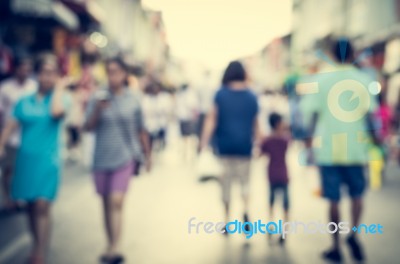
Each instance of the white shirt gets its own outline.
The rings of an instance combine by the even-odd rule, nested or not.
[[[143,114],[144,120],[144,125],[146,129],[149,133],[156,133],[160,130],[161,126],[160,121],[160,111],[158,103],[158,97],[157,95],[153,95],[145,94],[142,99]]]
[[[206,114],[212,107],[214,102],[214,98],[216,93],[216,88],[213,87],[207,79],[197,90],[199,98],[199,109],[201,113]]]
[[[179,92],[177,98],[177,113],[179,120],[186,121],[193,121],[198,113],[198,101],[195,93],[188,89],[187,90]]]
[[[173,104],[171,95],[165,92],[162,92],[157,95],[157,104],[159,108],[159,117],[160,127],[162,128],[166,128],[170,119],[173,107]]]
[[[37,90],[37,84],[35,80],[29,78],[23,83],[19,83],[15,78],[11,78],[6,80],[0,84],[0,112],[5,118],[7,120],[12,117],[13,108],[17,102],[20,98],[33,93]],[[20,142],[20,133],[17,129],[9,138],[8,145],[15,147],[19,146]]]
[[[76,91],[74,92],[70,92],[69,95],[71,99],[71,105],[66,117],[65,122],[67,125],[81,127],[84,121],[84,119],[83,96],[81,95],[80,91]]]

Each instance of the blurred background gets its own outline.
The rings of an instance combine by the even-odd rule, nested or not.
[[[400,1],[396,0],[263,0],[1,0],[0,5],[0,83],[15,77],[17,57],[26,56],[36,58],[49,52],[55,54],[62,75],[74,81],[70,90],[74,103],[63,134],[62,156],[64,167],[60,190],[52,212],[53,226],[47,262],[56,264],[79,263],[98,263],[98,258],[105,246],[102,219],[101,203],[96,194],[91,175],[94,135],[83,130],[87,102],[97,89],[107,85],[107,79],[105,59],[114,56],[122,57],[129,68],[129,86],[141,95],[144,124],[152,140],[152,171],[142,169],[132,178],[124,207],[124,223],[121,247],[127,263],[321,263],[320,252],[331,243],[328,235],[292,235],[283,247],[261,235],[248,240],[241,236],[225,237],[219,234],[188,234],[188,219],[195,217],[200,221],[223,221],[223,205],[220,198],[219,165],[212,153],[198,155],[197,150],[204,118],[209,110],[226,66],[233,60],[241,61],[247,71],[249,85],[258,98],[261,129],[266,134],[271,131],[266,118],[272,112],[279,112],[291,123],[290,93],[301,76],[314,73],[331,62],[325,54],[329,41],[345,35],[353,44],[356,56],[354,64],[368,69],[379,83],[379,89],[391,113],[389,135],[385,142],[388,155],[367,167],[369,177],[363,222],[383,224],[385,232],[381,235],[361,235],[369,263],[396,263],[400,257],[398,247],[400,231],[397,212],[400,195],[399,143],[400,101]],[[287,161],[291,186],[291,219],[302,221],[328,221],[326,203],[320,196],[318,170],[314,165],[302,166],[299,161],[299,155],[305,147],[295,139],[288,151]],[[25,263],[32,243],[24,214],[24,204],[10,207],[6,195],[7,182],[0,191],[0,263]],[[267,219],[269,189],[265,173],[267,160],[262,158],[252,161],[249,213],[252,219]],[[233,188],[232,217],[241,218],[240,190]],[[191,132],[182,134],[178,124],[190,120]],[[350,220],[348,200],[341,206],[343,219]],[[350,255],[345,251],[346,263],[352,263]],[[36,79],[31,71],[28,78]],[[4,127],[4,114],[0,127]]]

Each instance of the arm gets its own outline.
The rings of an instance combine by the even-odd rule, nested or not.
[[[199,147],[199,151],[203,150],[209,143],[216,127],[217,114],[217,107],[214,105],[210,110],[208,114],[207,115],[202,133]]]
[[[316,128],[318,121],[319,116],[317,112],[313,112],[315,113],[312,113],[310,125],[308,128],[307,134],[306,134],[304,139],[304,143],[306,150],[306,163],[310,165],[315,163],[315,159],[313,150],[312,149],[313,138],[315,133]]]
[[[143,107],[141,103],[137,97],[135,100],[138,107],[135,111],[134,114],[135,125],[139,134],[139,138],[142,149],[145,156],[145,166],[148,173],[151,169],[151,152],[150,137],[148,132],[146,131],[144,123],[143,111]]]
[[[5,146],[12,133],[13,133],[18,126],[18,125],[17,121],[13,119],[9,119],[6,124],[0,136],[0,157],[3,155]]]
[[[3,91],[4,91],[4,88],[2,87],[0,87],[0,133],[5,126],[6,115],[5,114],[5,110],[7,103],[7,101]]]
[[[147,171],[150,171],[151,167],[151,156],[150,141],[148,133],[143,129],[140,132],[140,140],[145,157],[146,163],[146,167]]]
[[[84,125],[84,129],[88,130],[92,130],[95,129],[98,123],[101,113],[102,109],[106,107],[108,103],[99,101],[100,102],[90,102],[90,104],[95,104],[94,106],[92,105],[87,106],[90,108],[93,108],[93,110],[90,110],[86,121]]]
[[[259,157],[262,156],[262,134],[260,126],[260,124],[258,116],[256,116],[253,126],[254,136],[254,143],[253,154],[255,157]]]
[[[257,116],[254,121],[253,127],[254,131],[254,141],[256,145],[260,145],[263,137],[260,125],[259,119]]]
[[[268,145],[266,141],[262,139],[260,139],[259,143],[256,148],[253,155],[257,158],[260,158],[264,156],[268,156],[269,154],[268,149]]]
[[[61,80],[56,86],[53,95],[51,105],[51,111],[53,118],[59,119],[64,117],[67,110],[66,108],[67,108],[65,100],[66,93],[65,92],[65,88],[71,80],[67,79],[65,80]]]
[[[318,113],[316,112],[314,112],[311,117],[311,121],[309,126],[308,129],[307,133],[304,139],[304,142],[307,149],[310,149],[312,146],[312,139],[315,133],[316,128],[318,120]]]
[[[374,117],[373,113],[369,112],[368,114],[367,112],[367,125],[368,131],[371,137],[373,144],[377,145],[377,146],[381,145],[381,141],[378,135],[377,130],[374,123]]]

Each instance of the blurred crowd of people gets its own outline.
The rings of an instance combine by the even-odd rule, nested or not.
[[[2,180],[2,208],[8,210],[23,208],[27,210],[34,244],[29,262],[34,263],[43,263],[49,236],[50,222],[50,207],[57,195],[60,182],[62,163],[63,159],[78,161],[88,164],[92,167],[96,189],[103,199],[105,223],[109,245],[102,258],[103,262],[110,263],[121,261],[121,256],[117,254],[118,248],[122,202],[132,174],[139,174],[139,164],[144,164],[147,170],[151,168],[150,150],[157,141],[161,149],[165,144],[165,131],[172,109],[169,95],[161,91],[163,87],[155,80],[147,83],[144,95],[140,93],[135,86],[129,84],[138,80],[131,73],[131,68],[120,58],[109,59],[103,63],[108,81],[103,87],[94,77],[92,63],[83,71],[81,78],[75,79],[61,74],[59,60],[52,54],[44,54],[34,58],[25,54],[14,58],[11,62],[13,67],[13,75],[3,79],[0,87],[0,100],[1,126],[0,149]],[[92,157],[85,158],[85,152]],[[88,143],[83,144],[86,137]],[[65,156],[64,149],[68,150]]]
[[[289,220],[290,191],[286,154],[292,140],[303,141],[307,155],[305,165],[318,165],[321,175],[321,194],[330,201],[329,217],[332,222],[339,222],[340,187],[342,183],[348,186],[352,204],[353,225],[359,225],[362,209],[362,199],[367,183],[364,167],[369,164],[371,187],[380,188],[386,161],[398,155],[399,144],[400,96],[397,108],[391,109],[385,102],[385,78],[379,79],[374,90],[369,86],[375,79],[361,66],[357,67],[352,64],[354,54],[350,42],[342,39],[333,43],[329,55],[335,63],[330,66],[330,76],[324,75],[322,69],[313,70],[309,76],[290,77],[282,91],[267,91],[258,95],[250,89],[246,70],[239,61],[231,62],[226,69],[219,90],[204,84],[183,84],[177,89],[167,89],[155,75],[138,76],[133,68],[121,56],[103,60],[92,58],[97,63],[87,63],[78,79],[61,75],[59,60],[50,53],[35,58],[25,55],[9,59],[3,52],[2,67],[12,65],[12,76],[2,76],[0,87],[0,99],[1,127],[0,150],[4,207],[9,209],[26,207],[33,240],[30,263],[44,263],[50,230],[50,211],[52,202],[56,199],[59,188],[63,160],[81,162],[91,167],[96,190],[102,200],[107,247],[101,257],[102,263],[120,263],[124,261],[119,246],[121,232],[123,203],[132,176],[152,168],[152,153],[163,151],[167,146],[168,131],[172,124],[178,123],[182,140],[182,158],[189,161],[210,146],[222,165],[223,171],[221,178],[222,198],[225,210],[225,221],[229,221],[232,181],[238,180],[242,188],[241,196],[244,204],[243,221],[249,221],[249,175],[253,156],[269,156],[269,163],[266,173],[270,182],[269,217],[274,218],[275,193],[283,192],[284,221]],[[367,86],[369,91],[358,94],[363,116],[350,121],[339,120],[328,105],[332,95],[325,88],[344,80],[355,80]],[[311,95],[301,93],[300,85],[308,78],[316,78],[322,88],[319,92]],[[341,261],[342,257],[338,236],[333,234],[333,246],[322,255],[329,260]],[[355,234],[347,240],[355,259],[364,260],[364,254]],[[333,132],[340,134],[363,130],[366,140],[359,144],[346,144],[358,140],[352,136],[332,138]],[[103,65],[106,78],[104,85],[93,75],[95,66]],[[324,148],[316,146],[312,139],[316,135],[321,136]],[[344,102],[346,109],[352,109],[352,98]],[[211,73],[205,72],[205,80]],[[64,156],[64,141],[67,151]],[[345,118],[352,117],[350,111]]]

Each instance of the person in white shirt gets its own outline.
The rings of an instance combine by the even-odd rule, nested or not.
[[[171,118],[172,106],[172,98],[167,92],[163,92],[160,82],[151,82],[146,88],[146,92],[142,100],[143,112],[144,118],[144,122],[146,130],[149,134],[151,139],[151,145],[158,150],[164,149],[165,145],[165,141],[167,130]]]
[[[159,116],[160,128],[158,138],[160,142],[160,149],[164,149],[166,145],[166,140],[168,128],[170,124],[170,122],[172,118],[173,107],[173,103],[171,94],[166,91],[161,91],[158,93],[157,98],[157,104],[159,107]]]
[[[184,84],[181,88],[177,95],[177,101],[176,105],[177,109],[177,116],[179,120],[181,135],[183,139],[183,151],[185,160],[192,161],[193,152],[196,148],[196,138],[194,137],[196,134],[196,123],[198,118],[199,110],[199,105],[198,98],[192,88],[188,85]]]
[[[213,84],[211,78],[211,73],[210,71],[206,71],[204,75],[204,77],[203,81],[199,87],[197,88],[198,98],[199,113],[197,125],[197,136],[200,140],[204,125],[205,119],[208,113],[212,108],[214,100],[214,97],[216,93],[217,89],[215,88],[218,86]]]
[[[32,71],[32,60],[28,57],[17,57],[14,62],[15,67],[13,76],[3,81],[0,85],[0,127],[4,127],[4,125],[11,116],[14,106],[19,99],[36,91],[37,87],[36,81],[30,78]],[[20,143],[20,133],[17,129],[10,137],[6,146],[6,156],[0,160],[0,164],[3,176],[2,179],[2,192],[4,195],[4,204],[7,209],[13,209],[16,205],[11,200],[10,196],[11,178],[13,173],[16,153]]]
[[[67,143],[68,151],[68,159],[71,161],[79,161],[83,156],[82,150],[81,148],[82,130],[84,122],[84,96],[81,89],[78,89],[78,86],[74,83],[68,86],[69,91],[69,95],[71,99],[71,105],[69,110],[65,118],[65,122],[67,130],[68,136],[68,145]]]
[[[154,144],[158,137],[159,132],[161,128],[160,119],[160,111],[158,103],[158,88],[157,84],[152,82],[146,88],[145,94],[142,99],[142,103],[145,129],[150,136],[150,143],[152,149]]]

